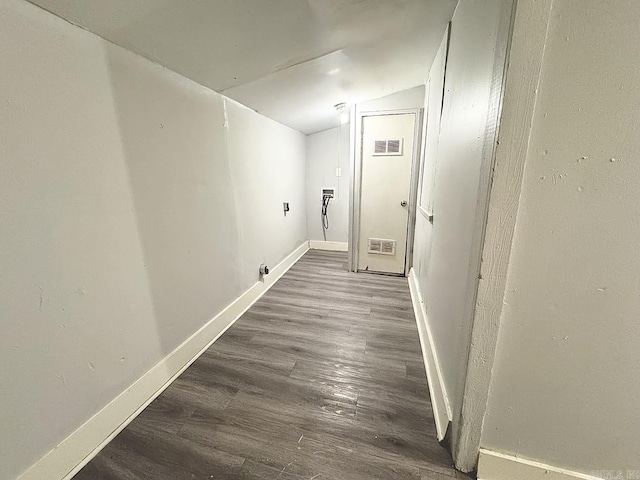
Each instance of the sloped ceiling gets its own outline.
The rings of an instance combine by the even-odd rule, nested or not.
[[[457,0],[98,0],[29,0],[35,4],[114,43],[163,65],[197,82],[240,102],[269,117],[307,134],[331,128],[337,124],[337,115],[333,106],[341,102],[353,103],[380,97],[422,84],[456,4]]]

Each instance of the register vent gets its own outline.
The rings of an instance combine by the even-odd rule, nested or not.
[[[368,253],[386,255],[395,255],[396,245],[396,240],[373,238],[368,238]]]
[[[373,156],[401,156],[403,147],[403,138],[395,138],[397,139],[379,140],[374,140],[374,149]]]

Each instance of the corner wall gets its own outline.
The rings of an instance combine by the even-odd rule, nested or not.
[[[330,200],[328,209],[329,227],[326,231],[326,241],[344,243],[348,242],[350,179],[350,129],[348,124],[306,136],[307,172],[307,216],[309,240],[314,241],[324,241],[321,216],[322,202],[321,192],[323,188],[336,188],[336,197]],[[341,168],[341,177],[336,177],[336,168]]]
[[[105,41],[21,0],[6,0],[0,7],[0,216],[0,330],[0,384],[3,390],[0,399],[0,478],[14,479],[132,384],[256,282],[259,262],[277,264],[307,239],[305,184],[305,137],[184,78]],[[281,202],[291,202],[291,212],[284,218]]]
[[[640,44],[635,40],[640,22],[640,5],[634,0],[617,1],[615,7],[596,0],[565,0],[553,2],[540,82],[523,177],[521,197],[506,284],[497,349],[481,443],[488,453],[481,455],[480,478],[587,478],[637,478],[640,471],[640,408],[640,351],[637,346],[640,335],[640,296],[638,242],[640,235],[640,166],[638,162],[640,118]],[[507,206],[495,205],[499,216]]]
[[[441,119],[433,116],[433,108],[439,109],[437,91],[432,91],[427,98],[436,104],[429,104],[426,153],[419,190],[432,196],[433,224],[419,211],[417,215],[413,265],[413,276],[424,307],[425,331],[429,331],[433,357],[445,400],[442,404],[448,403],[454,431],[462,406],[473,315],[473,310],[482,241],[480,234],[486,204],[490,170],[496,131],[507,37],[513,0],[494,0],[486,1],[460,0],[452,21],[444,87],[444,99]],[[433,81],[436,90],[440,80],[437,73]],[[446,425],[445,418],[440,420],[442,430]],[[440,129],[434,139],[433,128]],[[474,466],[464,465],[466,472]],[[434,182],[432,187],[424,182]]]

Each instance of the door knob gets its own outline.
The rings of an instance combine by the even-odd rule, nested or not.
[[[402,207],[406,207],[407,205],[407,201],[404,201],[404,200],[400,202],[400,204]]]

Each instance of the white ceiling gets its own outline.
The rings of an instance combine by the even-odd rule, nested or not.
[[[457,0],[99,0],[28,0],[119,45],[165,66],[193,80],[240,102],[269,117],[307,134],[331,128],[337,124],[337,115],[333,106],[340,102],[352,103],[380,97],[424,83],[429,65],[434,57],[447,23],[451,19]]]

